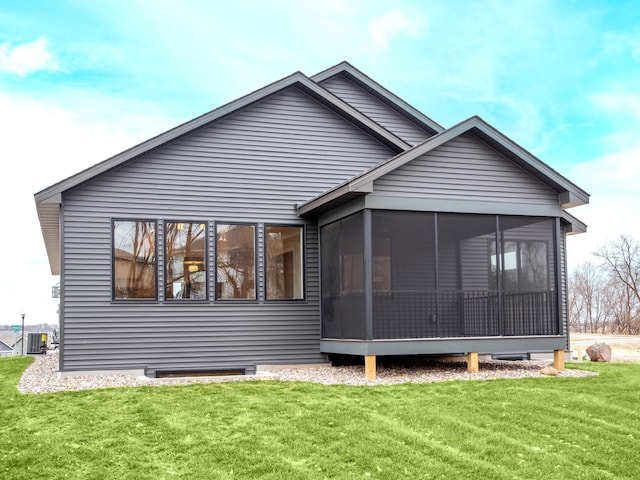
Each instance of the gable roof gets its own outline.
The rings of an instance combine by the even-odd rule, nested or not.
[[[396,156],[298,206],[298,215],[319,214],[334,205],[341,204],[356,196],[372,192],[374,180],[467,131],[472,133],[557,192],[564,208],[588,203],[589,195],[544,163],[496,130],[478,117],[473,117],[446,130],[441,126],[365,75],[347,62],[342,62],[311,77],[298,72],[292,74],[154,137],[63,180],[35,194],[35,202],[52,274],[60,274],[60,212],[62,197],[64,192],[90,181],[136,158],[163,146],[253,104],[291,87],[297,88],[340,116],[351,122],[395,152]],[[342,75],[398,113],[434,136],[413,147],[392,132],[319,84],[337,75]]]
[[[403,140],[300,72],[296,72],[288,76],[176,127],[90,167],[35,194],[35,201],[52,274],[59,274],[60,261],[59,224],[60,207],[62,193],[91,180],[137,157],[156,149],[196,130],[290,87],[297,87],[322,104],[353,123],[398,153],[412,147]]]
[[[523,169],[557,192],[564,208],[586,204],[589,200],[589,194],[574,184],[530,153],[521,147],[476,115],[426,140],[420,144],[368,170],[308,201],[298,205],[298,215],[319,214],[337,205],[345,203],[355,197],[365,195],[373,191],[373,181],[428,152],[465,133],[470,132],[500,153],[511,160]]]
[[[14,349],[4,341],[0,339],[0,351],[14,351]]]
[[[375,97],[397,112],[406,117],[410,120],[429,132],[433,135],[438,134],[446,129],[421,112],[416,109],[347,62],[344,61],[319,73],[310,77],[314,81],[320,83],[332,77],[339,75],[344,75],[361,88]]]
[[[74,187],[118,166],[127,161],[146,153],[233,113],[243,108],[277,93],[289,87],[297,86],[321,103],[356,124],[361,128],[397,152],[405,151],[411,146],[388,130],[375,122],[341,99],[322,87],[299,71],[284,78],[169,130],[59,182],[35,194],[36,203],[58,203],[62,192]]]

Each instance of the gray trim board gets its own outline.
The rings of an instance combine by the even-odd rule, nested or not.
[[[476,352],[483,354],[498,352],[548,352],[565,348],[567,338],[563,336],[541,336],[537,337],[498,337],[464,338],[398,340],[341,340],[323,339],[320,343],[320,352],[363,356],[372,355],[380,356],[391,355],[465,354],[471,352]]]
[[[557,332],[563,334],[565,319],[562,306],[563,302],[562,298],[564,293],[563,286],[563,260],[562,243],[565,237],[561,235],[562,232],[560,222],[560,218],[555,217],[553,230],[554,234],[554,243],[553,247],[554,251],[554,259],[555,263],[554,268],[554,288],[556,291],[555,307],[556,311],[558,326]]]
[[[479,202],[460,200],[449,200],[396,197],[389,197],[381,196],[368,196],[364,198],[364,207],[374,209],[404,210],[417,211],[429,211],[447,213],[497,214],[510,215],[523,215],[532,216],[555,217],[562,214],[562,210],[559,205],[536,205],[520,203]]]
[[[568,217],[559,205],[534,205],[523,203],[483,202],[456,200],[448,200],[405,197],[387,197],[381,196],[363,196],[326,212],[318,216],[318,225],[322,226],[366,208],[376,210],[428,211],[428,212],[480,214],[519,215],[549,217]],[[572,217],[576,223],[580,221]]]
[[[365,339],[374,339],[373,314],[373,270],[372,259],[373,255],[372,224],[372,219],[371,210],[365,209],[363,213],[363,245],[364,263],[363,267],[365,299]]]
[[[65,299],[66,295],[64,267],[65,261],[62,251],[63,246],[62,237],[64,234],[64,226],[65,212],[64,207],[61,206],[58,221],[60,226],[58,230],[60,238],[58,240],[58,258],[61,259],[61,268],[59,273],[60,291],[58,314],[59,329],[58,364],[58,369],[59,371],[63,369],[65,354],[65,344],[64,340],[65,334]]]
[[[321,215],[318,219],[318,226],[321,227],[362,210],[365,208],[365,197],[360,197],[348,203],[335,208]]]

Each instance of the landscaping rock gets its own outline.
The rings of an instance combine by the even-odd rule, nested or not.
[[[612,352],[610,346],[605,343],[595,343],[587,348],[587,354],[592,362],[611,362]]]
[[[549,366],[546,367],[541,369],[540,372],[541,374],[545,375],[554,376],[558,376],[560,372],[556,369],[556,368]]]
[[[59,351],[44,355],[37,355],[34,362],[26,369],[19,382],[18,389],[21,393],[37,394],[70,390],[84,390],[98,388],[133,386],[155,386],[210,382],[273,380],[311,382],[329,385],[341,384],[348,385],[383,385],[454,380],[470,380],[515,379],[540,376],[540,369],[547,363],[540,361],[512,361],[490,360],[481,362],[479,374],[468,374],[466,359],[442,362],[425,360],[413,362],[396,362],[380,360],[378,365],[377,380],[371,381],[366,379],[363,364],[340,366],[317,366],[309,368],[291,368],[251,375],[224,377],[207,376],[195,377],[148,378],[121,374],[91,376],[91,375],[57,378]],[[575,377],[596,376],[596,373],[571,368],[560,373],[561,377]]]

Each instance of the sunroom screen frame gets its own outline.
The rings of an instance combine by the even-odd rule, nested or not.
[[[373,230],[372,209],[365,208],[357,211],[346,211],[343,215],[335,216],[329,221],[323,222],[323,227],[356,214],[362,214],[363,238],[364,312],[364,334],[362,338],[336,337],[326,335],[324,293],[322,305],[322,329],[321,350],[326,353],[357,355],[453,354],[466,354],[470,352],[493,353],[528,352],[562,350],[566,348],[566,339],[563,332],[562,291],[561,234],[560,219],[556,217],[539,217],[552,220],[552,241],[550,247],[553,251],[547,253],[548,268],[553,276],[548,279],[553,292],[552,305],[554,331],[542,334],[514,335],[445,336],[394,338],[376,338],[374,333],[373,256]],[[440,291],[437,284],[439,276],[438,268],[438,212],[433,212],[434,218],[435,253],[436,257],[435,265],[436,291]],[[520,215],[494,214],[496,241],[502,240],[499,217],[516,217]],[[499,285],[499,323],[504,324],[503,299],[504,291]],[[500,283],[502,275],[497,275]],[[398,212],[402,210],[389,210]]]

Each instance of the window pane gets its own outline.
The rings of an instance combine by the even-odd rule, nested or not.
[[[155,250],[156,238],[156,227],[155,222],[134,221],[114,221],[113,244],[114,273],[113,286],[115,299],[151,299],[156,298],[156,254]]]
[[[530,241],[523,244],[521,250],[521,265],[522,269],[521,290],[532,291],[537,291],[549,289],[547,258],[548,258],[547,249],[547,243],[543,241]]]
[[[489,288],[491,290],[498,290],[498,255],[495,240],[489,240],[490,269]]]
[[[554,286],[550,278],[552,270],[550,268],[553,264],[553,220],[547,218],[527,217],[505,217],[500,217],[500,224],[503,231],[504,247],[503,287],[504,291],[538,291],[553,290]]]
[[[180,223],[166,222],[165,227],[165,242],[166,248],[165,263],[166,267],[165,280],[165,299],[206,299],[206,234],[205,223]]]
[[[517,250],[518,246],[517,242],[509,241],[503,241],[503,269],[502,286],[503,290],[514,291],[518,290],[518,277],[517,254]]]
[[[266,299],[304,299],[303,288],[303,264],[302,247],[303,227],[293,226],[267,226],[266,231]]]
[[[217,224],[216,258],[216,298],[223,299],[256,299],[255,248],[255,225]]]

